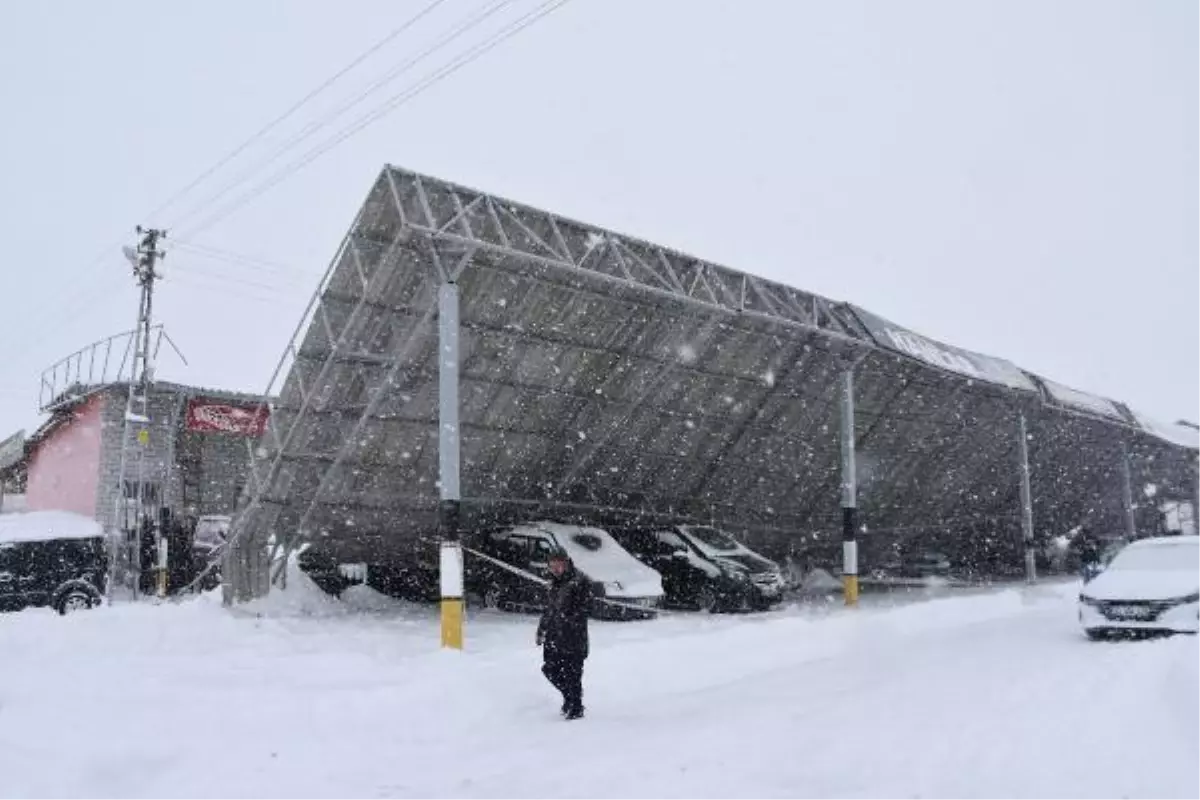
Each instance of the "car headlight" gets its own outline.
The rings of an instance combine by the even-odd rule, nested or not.
[[[1092,606],[1099,605],[1097,600],[1086,595],[1087,594],[1080,593],[1078,598],[1080,602],[1086,605]]]

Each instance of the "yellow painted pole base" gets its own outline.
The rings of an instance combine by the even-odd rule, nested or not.
[[[843,575],[843,584],[845,603],[848,606],[856,606],[858,602],[859,590],[858,575]]]
[[[168,587],[168,572],[164,569],[159,569],[157,579],[157,596],[160,598],[166,598]]]
[[[441,639],[442,647],[461,650],[463,646],[463,625],[464,603],[462,599],[445,599],[441,599]]]

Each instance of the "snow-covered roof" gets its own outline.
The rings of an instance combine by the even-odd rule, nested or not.
[[[1124,417],[1116,404],[1109,399],[1071,388],[1065,385],[1045,378],[1040,378],[1051,399],[1060,404],[1090,413],[1121,421],[1124,421]]]
[[[91,518],[71,512],[54,510],[26,512],[0,515],[0,544],[37,541],[49,541],[59,539],[81,539],[103,537],[104,533],[98,522]]]
[[[1142,428],[1152,435],[1178,445],[1195,450],[1200,450],[1200,431],[1184,425],[1164,422],[1131,407],[1126,406]]]
[[[1007,360],[964,349],[938,341],[897,324],[855,305],[847,304],[877,344],[923,362],[936,368],[959,374],[970,379],[981,380],[1020,391],[1036,392],[1037,388],[1029,375]]]
[[[1164,547],[1172,547],[1185,546],[1200,547],[1200,537],[1192,535],[1180,535],[1176,535],[1151,537],[1133,542],[1126,546],[1126,549],[1148,549]]]

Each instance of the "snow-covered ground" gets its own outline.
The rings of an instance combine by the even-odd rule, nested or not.
[[[645,623],[595,623],[586,677],[587,719],[567,723],[557,717],[558,700],[540,674],[533,618],[485,612],[470,615],[465,653],[439,652],[435,613],[352,588],[345,604],[316,594],[304,582],[269,599],[258,616],[225,612],[212,597],[159,607],[119,606],[63,618],[41,610],[0,616],[0,795],[142,797],[662,796],[667,797],[1198,797],[1200,660],[1195,637],[1100,645],[1086,641],[1075,626],[1072,585],[998,591],[887,607],[874,600],[855,612],[801,606],[744,618],[680,614]]]

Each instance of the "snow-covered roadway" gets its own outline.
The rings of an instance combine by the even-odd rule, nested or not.
[[[558,719],[556,698],[539,673],[532,618],[483,612],[470,618],[466,653],[438,652],[434,613],[352,589],[353,611],[302,586],[271,599],[260,618],[230,615],[210,597],[167,607],[114,607],[61,619],[47,612],[0,615],[0,796],[241,797],[573,796],[756,797],[1196,797],[1200,795],[1199,654],[1194,636],[1151,642],[1090,643],[1076,629],[1072,586],[1004,591],[842,613],[795,609],[745,618],[681,614],[646,623],[595,623],[586,679],[588,718],[571,724]]]

